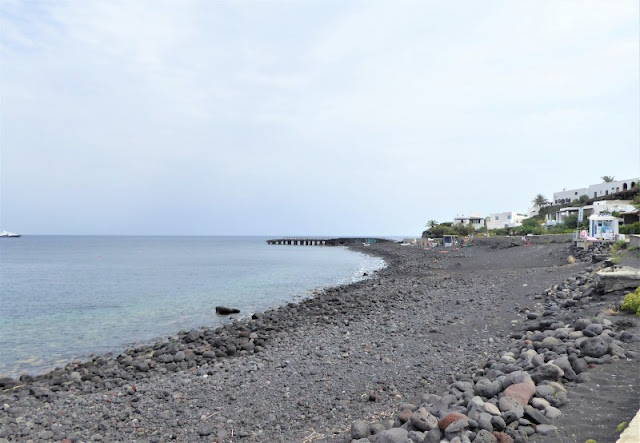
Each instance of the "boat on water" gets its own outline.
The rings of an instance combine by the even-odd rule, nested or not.
[[[4,230],[1,232],[0,233],[0,238],[17,238],[21,236],[22,235],[14,233]]]

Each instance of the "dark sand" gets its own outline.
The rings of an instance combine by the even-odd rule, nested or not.
[[[0,439],[23,441],[63,440],[144,441],[342,441],[354,419],[374,420],[394,416],[402,403],[410,402],[425,392],[439,394],[447,388],[453,374],[473,371],[493,353],[508,348],[511,333],[526,329],[526,310],[538,302],[532,297],[586,268],[591,264],[567,264],[568,248],[566,244],[536,245],[494,250],[479,246],[443,253],[385,243],[359,249],[383,257],[390,264],[374,278],[353,285],[330,289],[302,303],[267,312],[257,324],[238,323],[238,328],[259,332],[265,343],[260,352],[238,352],[235,357],[214,359],[209,364],[171,371],[158,370],[159,364],[146,373],[128,369],[106,382],[73,382],[62,390],[52,391],[46,379],[0,393]],[[621,361],[595,368],[590,383],[567,385],[570,402],[561,408],[563,414],[555,423],[560,429],[557,436],[538,437],[537,441],[582,442],[591,437],[602,443],[616,440],[616,424],[630,420],[638,409],[638,361]],[[616,301],[605,299],[584,307],[576,316],[594,315]]]

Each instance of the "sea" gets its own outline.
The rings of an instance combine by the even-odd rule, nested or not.
[[[130,347],[153,342],[157,339],[202,326],[215,327],[232,320],[215,315],[215,306],[220,305],[241,309],[240,318],[311,296],[314,290],[354,282],[386,266],[383,260],[340,247],[267,245],[265,237],[188,236],[25,236],[0,239],[0,376],[38,375],[75,360],[108,353],[118,353]]]

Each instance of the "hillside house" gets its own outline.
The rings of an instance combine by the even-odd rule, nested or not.
[[[476,214],[471,214],[469,215],[460,215],[454,218],[453,225],[470,225],[476,230],[484,227],[484,217]]]
[[[622,200],[603,200],[594,202],[593,204],[580,207],[567,207],[559,209],[555,214],[555,223],[564,223],[567,217],[571,215],[579,216],[581,209],[583,214],[583,219],[585,219],[592,215],[610,214],[614,212],[621,212],[633,211],[635,208],[630,201]]]
[[[624,225],[628,225],[640,222],[640,209],[634,208],[634,209],[629,211],[621,212],[620,216],[621,215],[623,219]]]
[[[634,188],[638,185],[638,178],[632,179],[618,180],[607,183],[605,182],[592,185],[586,188],[580,188],[560,191],[553,194],[553,204],[562,204],[571,203],[573,200],[578,199],[583,195],[585,195],[591,199],[608,195],[618,192],[630,190]]]
[[[486,224],[488,230],[517,227],[522,225],[522,221],[528,216],[525,215],[516,213],[516,212],[511,211],[507,212],[497,213],[491,214],[487,217]]]

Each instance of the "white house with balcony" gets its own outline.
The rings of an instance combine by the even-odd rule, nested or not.
[[[631,201],[621,200],[604,200],[592,202],[593,204],[580,207],[564,207],[555,212],[555,222],[560,223],[564,223],[567,217],[571,215],[579,216],[581,211],[584,219],[593,215],[610,215],[614,212],[624,213],[623,212],[633,211],[635,208],[631,203]]]
[[[578,199],[583,195],[588,195],[588,188],[579,188],[575,189],[568,190],[564,189],[560,192],[555,192],[553,195],[553,203],[554,205],[571,203],[573,200]]]
[[[595,198],[600,197],[619,192],[629,190],[635,188],[638,184],[638,178],[632,179],[614,181],[607,183],[602,183],[594,185],[590,185],[588,189],[587,195],[591,198]]]
[[[479,229],[484,227],[484,217],[473,213],[468,215],[460,215],[456,216],[453,220],[453,225],[470,225],[475,229]]]
[[[512,211],[508,212],[496,213],[490,214],[487,218],[486,224],[488,230],[517,227],[522,225],[522,221],[528,216]]]
[[[583,195],[587,195],[590,199],[609,195],[614,193],[632,189],[639,185],[639,178],[632,178],[634,179],[615,180],[608,183],[604,182],[591,185],[586,188],[580,188],[560,191],[553,194],[553,205],[571,203],[573,200],[578,199]]]

